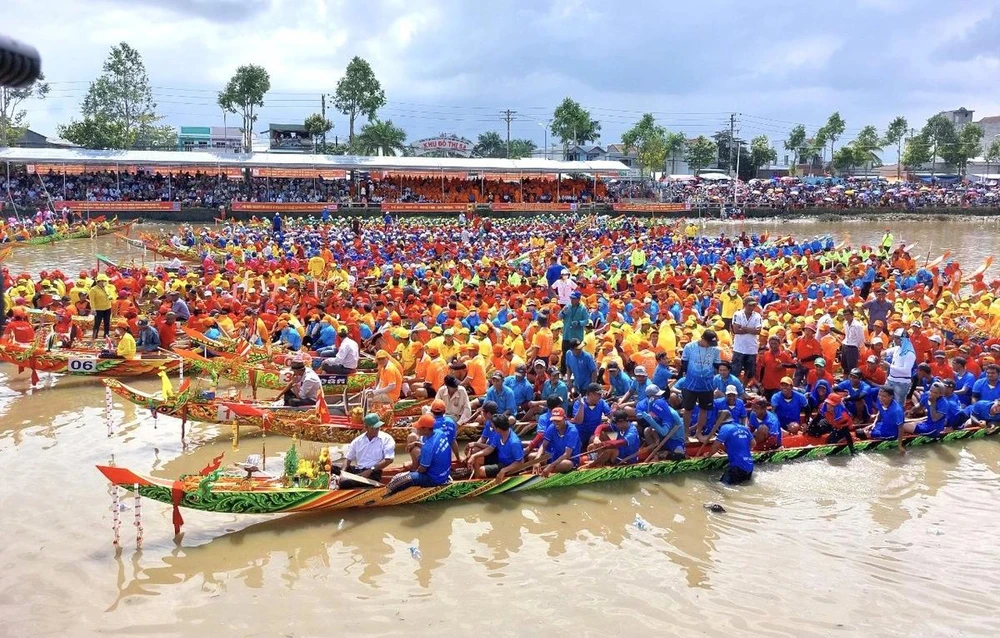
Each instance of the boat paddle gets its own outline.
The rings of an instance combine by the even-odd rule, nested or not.
[[[664,445],[675,433],[681,427],[682,423],[677,423],[668,431],[666,435],[662,437],[658,444],[646,455],[646,462],[652,462],[655,458],[657,453],[661,450]],[[641,449],[625,458],[622,462],[627,462],[640,454],[642,450]]]

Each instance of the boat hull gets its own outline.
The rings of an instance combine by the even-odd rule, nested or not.
[[[723,471],[728,462],[725,456],[718,455],[675,461],[660,461],[630,465],[577,470],[573,472],[545,477],[537,475],[518,475],[499,481],[490,479],[456,481],[442,486],[429,488],[411,487],[390,496],[386,496],[386,488],[336,490],[287,487],[265,480],[221,477],[213,482],[210,477],[195,475],[172,481],[139,475],[124,468],[105,466],[97,467],[111,482],[157,501],[197,510],[234,514],[278,514],[370,508],[475,498],[518,492],[583,486],[607,482],[658,477],[694,471]],[[846,444],[825,445],[754,452],[756,464],[776,464],[809,459],[819,459],[849,454]],[[976,440],[997,435],[999,426],[954,431],[939,438],[920,436],[904,439],[904,447],[914,447],[937,443]],[[857,441],[854,446],[858,452],[894,452],[898,446],[897,441]]]
[[[175,357],[160,357],[129,359],[100,358],[95,350],[75,350],[71,349],[47,351],[42,348],[31,345],[0,343],[0,360],[34,372],[42,372],[101,378],[128,378],[155,375],[164,370],[171,372],[179,368],[181,360]]]

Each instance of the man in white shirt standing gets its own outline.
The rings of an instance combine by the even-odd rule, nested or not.
[[[895,398],[901,407],[904,407],[905,401],[910,389],[914,366],[916,362],[916,354],[907,337],[906,333],[901,327],[892,332],[895,345],[884,353],[889,363],[888,375],[885,385],[892,389]]]
[[[758,341],[763,319],[757,310],[758,300],[749,294],[743,301],[743,308],[735,313],[732,320],[733,340],[733,355],[731,365],[731,373],[739,379],[745,371],[745,376],[741,379],[746,385],[756,376],[756,358],[759,350]]]
[[[553,283],[551,287],[556,292],[560,306],[565,306],[569,304],[571,300],[571,295],[578,287],[575,281],[570,278],[569,269],[562,269],[560,279]]]
[[[395,442],[391,435],[380,430],[383,423],[377,414],[369,413],[364,418],[365,432],[357,437],[349,444],[345,458],[341,463],[341,469],[371,480],[380,481],[383,469],[391,465],[395,457]],[[364,486],[349,479],[343,479],[340,484],[340,488],[350,488]]]
[[[844,316],[843,337],[840,360],[845,376],[852,370],[858,367],[860,358],[860,348],[863,344],[865,339],[865,333],[863,324],[855,318],[855,314],[853,308],[847,308],[843,311]]]
[[[359,346],[355,340],[351,339],[345,326],[341,326],[338,332],[340,338],[340,342],[335,356],[324,360],[321,367],[324,372],[331,374],[346,375],[354,373],[358,367],[359,357]]]

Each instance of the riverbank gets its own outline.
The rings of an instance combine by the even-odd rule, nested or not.
[[[914,220],[941,220],[959,218],[987,218],[1000,216],[1000,207],[963,208],[959,207],[949,208],[942,207],[910,210],[891,208],[812,208],[781,210],[772,208],[752,208],[744,211],[744,218],[758,220],[816,219],[821,221],[852,220],[883,221]],[[150,211],[132,210],[106,214],[123,220],[140,219],[160,221],[214,224],[220,213],[216,208],[183,208],[178,211]],[[594,205],[578,208],[579,215],[600,214],[614,216],[624,215],[668,219],[699,217],[720,219],[718,208],[659,212],[637,210],[624,212],[613,210],[610,205]],[[487,205],[475,208],[475,215],[501,219],[547,215],[566,215],[569,213],[539,210],[513,211],[493,211]],[[378,206],[342,208],[332,214],[335,218],[359,217],[364,219],[377,218],[384,214]],[[426,217],[457,217],[459,212],[437,210],[431,204],[424,210],[392,213],[399,217],[415,216]],[[227,212],[227,218],[242,220],[270,215],[267,213]],[[285,218],[319,217],[319,213],[281,212]]]

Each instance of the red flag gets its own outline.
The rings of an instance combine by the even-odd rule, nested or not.
[[[324,396],[321,394],[317,402],[316,410],[322,424],[326,424],[331,422],[331,417]]]
[[[236,415],[244,417],[253,417],[264,418],[265,412],[257,408],[247,404],[241,403],[229,403],[225,402],[222,404]]]

